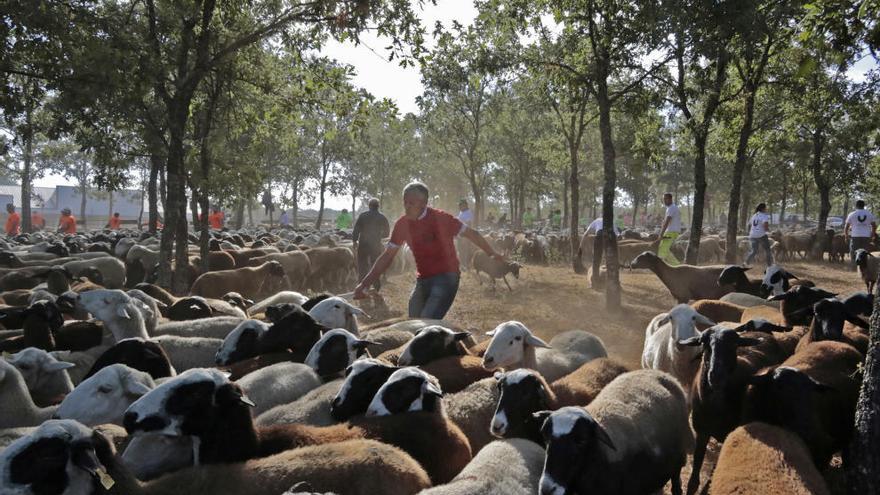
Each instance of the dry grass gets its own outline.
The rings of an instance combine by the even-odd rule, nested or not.
[[[478,339],[486,338],[482,335],[504,321],[519,320],[539,336],[548,340],[558,333],[574,329],[581,329],[594,333],[603,339],[610,354],[634,368],[639,368],[645,328],[651,318],[675,305],[675,301],[656,276],[645,270],[622,270],[623,311],[613,315],[605,309],[604,294],[591,290],[586,276],[574,274],[569,266],[525,266],[519,280],[510,280],[513,291],[509,292],[501,281],[495,293],[486,281],[481,287],[473,273],[464,273],[455,303],[447,316],[449,320],[471,330]],[[808,262],[790,262],[784,264],[785,268],[802,279],[810,279],[824,289],[843,294],[865,289],[855,272],[848,271],[846,265]],[[414,275],[398,275],[388,279],[382,290],[388,310],[373,310],[375,320],[404,315]],[[720,445],[713,441],[709,446],[703,471],[703,481],[717,459]],[[691,470],[690,461],[681,474],[685,485]],[[761,269],[755,268],[750,276],[759,278]],[[834,473],[830,478],[840,479],[839,473]]]

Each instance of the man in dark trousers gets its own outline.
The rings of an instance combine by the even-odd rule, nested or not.
[[[389,222],[386,216],[379,211],[380,203],[378,199],[372,198],[368,202],[369,210],[359,215],[354,225],[352,235],[354,248],[357,254],[357,264],[359,280],[363,280],[376,260],[384,251],[382,240],[388,236],[390,231]],[[380,281],[378,277],[372,285],[377,291],[380,287]]]

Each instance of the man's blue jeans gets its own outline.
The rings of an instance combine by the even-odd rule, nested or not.
[[[448,272],[417,280],[409,301],[409,318],[442,319],[447,313],[454,301],[459,286],[460,276],[459,272]]]
[[[765,250],[767,258],[766,262],[768,267],[774,263],[774,262],[770,246],[769,237],[766,235],[758,238],[749,238],[751,246],[745,264],[747,265],[751,265],[758,253],[758,249],[762,248]]]

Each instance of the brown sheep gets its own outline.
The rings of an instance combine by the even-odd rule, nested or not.
[[[222,251],[209,251],[208,256],[208,271],[217,271],[228,270],[236,268],[235,258],[228,252]],[[198,255],[194,257],[190,258],[190,262],[195,268],[200,268],[201,263],[201,259]]]
[[[250,299],[257,300],[267,297],[285,289],[289,284],[283,267],[278,261],[271,261],[257,267],[249,267],[206,273],[199,276],[194,283],[190,291],[190,295],[199,295],[205,297],[220,298],[228,292],[237,292]]]
[[[291,285],[289,289],[294,290],[307,288],[312,269],[310,259],[303,251],[291,251],[284,253],[275,253],[253,258],[248,261],[248,266],[258,266],[269,261],[278,261],[283,267]]]
[[[787,430],[763,423],[750,423],[731,432],[723,444],[712,481],[708,491],[709,495],[751,495],[776,494],[799,495],[831,495],[822,476],[813,463],[806,445],[797,435]]]
[[[740,322],[744,311],[745,307],[723,301],[708,299],[701,299],[691,304],[691,307],[700,314],[717,323],[726,322]]]
[[[500,261],[492,258],[483,251],[478,251],[473,256],[471,265],[475,271],[481,286],[482,282],[481,272],[487,274],[492,281],[493,293],[496,288],[496,279],[501,278],[512,293],[512,290],[506,278],[507,273],[512,273],[514,277],[518,279],[521,266],[518,262]]]
[[[725,267],[720,265],[699,267],[688,265],[670,266],[651,251],[646,251],[636,257],[630,266],[634,269],[646,268],[654,272],[667,288],[678,303],[686,303],[691,300],[708,299],[717,299],[732,291],[729,287],[719,287],[716,281]]]
[[[342,285],[354,271],[354,257],[350,249],[346,247],[336,247],[332,248],[314,248],[304,251],[311,263],[310,286],[313,290],[321,290]]]
[[[244,267],[248,266],[248,261],[255,257],[264,256],[273,253],[277,253],[279,250],[272,248],[262,248],[258,249],[228,250],[223,251],[233,257],[236,267]]]

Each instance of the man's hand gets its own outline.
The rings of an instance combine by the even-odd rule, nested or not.
[[[356,300],[363,299],[367,298],[366,291],[366,286],[362,283],[355,288],[352,298]]]

